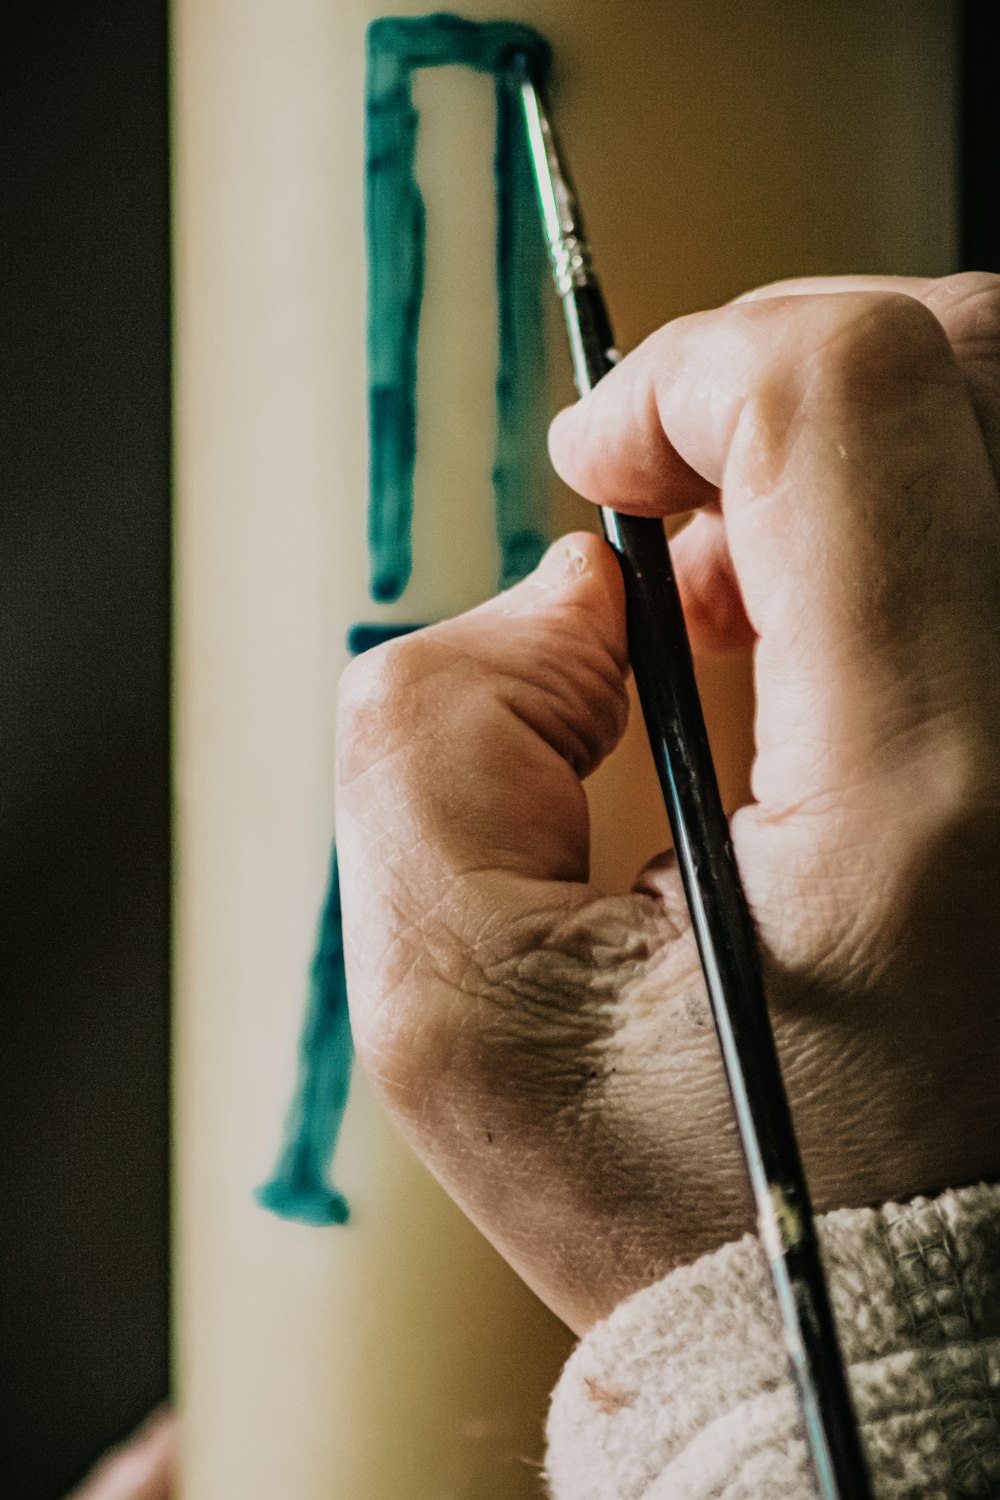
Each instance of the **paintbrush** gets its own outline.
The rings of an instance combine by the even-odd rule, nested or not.
[[[769,1265],[818,1490],[822,1500],[868,1500],[871,1491],[822,1266],[811,1204],[768,1014],[756,936],[734,856],[711,755],[680,601],[663,524],[656,519],[632,517],[601,507],[604,534],[617,555],[624,578],[631,663],[670,824],[756,1210],[759,1235]],[[511,58],[515,89],[519,89],[545,236],[565,316],[578,392],[584,396],[619,360],[574,192],[555,138],[544,93],[524,53]]]

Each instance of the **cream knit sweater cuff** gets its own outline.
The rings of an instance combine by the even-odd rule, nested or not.
[[[547,1470],[553,1500],[811,1500],[813,1493],[765,1267],[755,1240],[748,1236],[634,1294],[582,1340],[562,1372],[549,1415]],[[842,1210],[819,1219],[820,1236],[851,1384],[878,1500],[963,1500],[967,1497],[1000,1497],[1000,1186],[981,1185],[875,1210]]]

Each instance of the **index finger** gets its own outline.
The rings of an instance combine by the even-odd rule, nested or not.
[[[735,303],[760,301],[776,297],[852,292],[896,293],[909,296],[926,306],[943,326],[965,379],[995,473],[1000,471],[1000,277],[992,273],[969,271],[941,278],[889,276],[837,276],[787,279],[752,290],[735,299]]]
[[[683,329],[689,319],[680,319],[653,335],[601,384],[601,401],[585,401],[591,440],[576,452],[581,440],[571,417],[561,413],[553,425],[550,444],[555,467],[588,498],[598,499],[586,489],[591,457],[602,447],[608,468],[614,466],[617,492],[600,501],[628,513],[676,514],[714,499],[714,491],[702,473],[695,475],[656,419],[657,391],[644,366],[646,358],[658,359],[668,341],[668,329]],[[931,313],[945,333],[967,387],[994,471],[1000,470],[1000,276],[982,272],[969,272],[942,278],[862,275],[796,278],[780,281],[746,292],[718,313],[782,299],[858,295],[910,298]],[[642,423],[646,430],[641,449],[627,447],[622,440],[625,429]],[[660,393],[670,377],[666,364],[659,374]],[[699,323],[718,314],[694,314]]]
[[[777,294],[676,320],[647,340],[581,402],[555,420],[550,438],[553,461],[565,480],[593,501],[637,514],[666,515],[688,507],[676,477],[681,463],[720,490],[725,536],[750,624],[759,638],[758,685],[763,691],[760,731],[782,737],[790,722],[809,722],[823,743],[863,745],[884,738],[892,704],[903,717],[944,712],[955,702],[973,702],[991,675],[979,658],[992,634],[998,504],[994,479],[965,380],[939,319],[920,300],[893,292],[855,290],[810,296]]]
[[[914,394],[914,378],[944,380],[958,398],[958,373],[940,323],[918,299],[899,293],[853,291],[805,296],[804,288],[785,295],[776,287],[720,308],[678,318],[651,335],[580,402],[560,413],[551,424],[549,444],[553,463],[564,480],[589,499],[627,513],[667,515],[692,508],[692,472],[705,483],[700,499],[708,502],[720,488],[740,422],[762,420],[761,439],[774,445],[800,408],[804,381],[823,366],[839,380],[841,397],[881,388],[882,406]],[[865,370],[863,344],[871,357]]]

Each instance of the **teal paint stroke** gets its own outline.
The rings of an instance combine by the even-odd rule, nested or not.
[[[259,1205],[285,1218],[317,1226],[345,1224],[350,1216],[347,1202],[329,1179],[348,1099],[354,1054],[348,1006],[337,851],[335,843],[331,853],[326,893],[320,916],[309,976],[308,995],[299,1043],[298,1075],[294,1095],[286,1117],[282,1147],[272,1176],[255,1191]],[[348,634],[348,648],[353,657],[421,627],[410,624],[358,624]]]
[[[353,1043],[349,1024],[337,853],[334,845],[310,975],[307,1006],[299,1045],[299,1075],[295,1093],[286,1119],[284,1143],[272,1177],[255,1191],[258,1204],[281,1216],[314,1225],[344,1224],[350,1215],[346,1200],[327,1180],[347,1103],[353,1060]]]
[[[368,29],[366,206],[370,449],[369,550],[371,596],[378,601],[392,601],[404,591],[412,566],[413,483],[416,455],[417,344],[424,279],[425,210],[414,172],[419,118],[412,101],[412,78],[418,68],[458,64],[494,75],[496,102],[496,269],[498,296],[497,430],[492,475],[503,588],[532,570],[547,545],[546,405],[544,399],[543,290],[547,273],[533,182],[510,59],[515,52],[527,53],[536,76],[544,77],[550,63],[549,45],[532,28],[505,22],[476,23],[439,13],[420,19],[382,18]],[[310,972],[307,1003],[299,1043],[298,1076],[275,1172],[255,1193],[260,1205],[284,1217],[315,1225],[346,1224],[349,1204],[329,1180],[349,1093],[354,1053],[348,1010],[337,852],[334,846]],[[347,636],[351,656],[418,629],[418,625],[356,624]]]
[[[475,23],[447,13],[418,18],[381,18],[368,27],[366,94],[366,229],[368,264],[369,494],[370,591],[376,601],[392,601],[404,591],[412,568],[413,483],[416,458],[417,348],[424,279],[425,211],[414,169],[419,118],[412,96],[413,75],[418,69],[460,64],[494,76],[497,122],[494,166],[497,205],[496,266],[498,309],[497,432],[492,476],[501,560],[500,586],[507,587],[532,569],[546,546],[548,474],[545,453],[543,297],[546,269],[534,187],[511,61],[516,52],[527,54],[536,77],[544,78],[550,62],[550,46],[533,28],[509,22]]]

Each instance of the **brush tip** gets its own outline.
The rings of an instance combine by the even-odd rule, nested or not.
[[[515,45],[502,60],[506,69],[510,71],[519,82],[536,83],[536,70],[528,53],[519,45]]]

